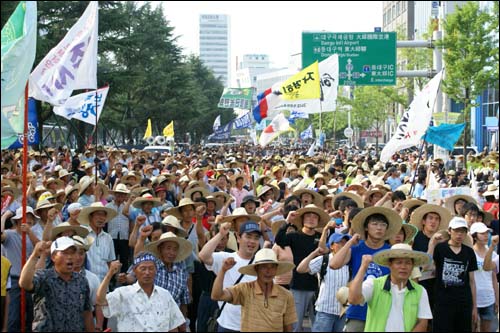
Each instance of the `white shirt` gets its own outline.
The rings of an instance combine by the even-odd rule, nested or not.
[[[211,266],[205,265],[208,271],[212,271],[216,274],[218,274],[225,259],[232,257],[236,262],[235,266],[226,272],[223,283],[223,288],[233,286],[241,274],[238,272],[238,268],[248,265],[250,259],[242,259],[236,252],[232,253],[222,252],[213,253],[213,263]],[[228,303],[227,302],[222,312],[217,321],[224,328],[236,331],[241,331],[241,306]],[[252,281],[256,281],[256,276],[244,275],[239,283]],[[222,306],[223,302],[219,302],[219,308]]]
[[[484,271],[483,268],[484,262],[484,258],[480,257],[476,251],[476,255],[478,270],[474,271],[474,276],[476,288],[476,297],[477,307],[480,308],[487,307],[495,303],[495,296],[493,284],[493,276],[492,278],[493,271]],[[493,261],[498,260],[498,255],[493,251],[492,258]]]
[[[121,240],[129,240],[129,218],[122,213],[125,204],[123,203],[118,207],[115,201],[112,201],[105,206],[108,208],[114,209],[118,214],[117,216],[112,219],[108,222],[108,232],[113,239],[118,239],[118,235]]]
[[[391,288],[392,302],[390,311],[387,320],[385,330],[387,332],[405,332],[403,310],[405,292],[407,291],[406,285],[403,289],[399,290],[398,286],[391,282]],[[426,290],[422,286],[422,292],[418,309],[417,318],[422,319],[433,319]],[[365,302],[369,302],[372,299],[374,286],[373,281],[375,279],[366,279],[362,285],[362,294]]]
[[[90,301],[92,308],[93,309],[94,309],[96,302],[96,296],[100,283],[99,278],[95,274],[90,271],[86,269],[85,270],[85,276],[88,282],[90,290]]]
[[[116,259],[113,240],[109,234],[101,230],[98,236],[92,229],[89,234],[89,235],[94,238],[94,241],[90,248],[87,252],[87,257],[89,265],[89,270],[95,274],[96,274],[100,281],[102,281],[107,273],[108,269],[108,263]]]
[[[179,308],[170,293],[167,290],[155,285],[150,298],[140,286],[137,281],[135,284],[118,288],[106,295],[108,305],[103,307],[103,313],[106,318],[117,317],[117,329],[120,333],[129,331],[136,332],[165,332],[173,329],[183,324],[185,320]]]

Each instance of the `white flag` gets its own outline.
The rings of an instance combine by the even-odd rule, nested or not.
[[[281,133],[292,129],[290,126],[288,121],[282,113],[281,113],[274,117],[270,124],[263,131],[259,139],[259,144],[263,147],[265,146],[275,138]]]
[[[214,132],[221,126],[220,115],[218,115],[213,124],[213,130]]]
[[[286,110],[303,112],[308,113],[317,113],[330,111],[334,111],[336,107],[338,84],[339,67],[338,64],[338,54],[334,54],[319,63],[319,72],[321,83],[322,100],[317,99],[299,100],[291,100],[283,101],[278,105],[273,108],[276,110]]]
[[[315,155],[315,148],[316,144],[317,143],[313,142],[310,147],[306,154],[307,156],[312,157]]]
[[[59,115],[67,119],[77,119],[92,125],[96,125],[96,116],[98,121],[101,114],[109,90],[109,86],[107,86],[97,90],[97,98],[96,95],[96,91],[92,91],[76,95],[69,98],[63,106],[55,106],[53,110],[55,114]],[[96,112],[96,101],[97,103],[97,115]]]
[[[62,105],[71,95],[73,90],[84,89],[97,89],[97,56],[98,22],[98,1],[91,1],[84,13],[76,23],[68,32],[61,42],[48,53],[31,74],[30,78],[29,95],[38,100],[45,101],[53,105]]]
[[[440,82],[442,78],[442,70],[431,80],[430,80],[420,93],[416,96],[404,114],[393,136],[381,152],[380,161],[384,163],[388,161],[394,153],[400,150],[415,146],[419,144],[422,137],[425,133],[431,121],[433,108],[439,88]]]

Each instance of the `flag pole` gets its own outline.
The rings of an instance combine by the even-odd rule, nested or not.
[[[95,186],[97,186],[99,167],[99,166],[97,162],[97,147],[98,139],[97,141],[98,133],[98,129],[97,125],[98,121],[98,87],[96,87],[95,96],[95,129],[94,127],[95,136],[94,140],[95,144],[94,143],[95,156],[94,160],[95,166]]]
[[[419,150],[419,154],[416,165],[415,172],[412,182],[409,193],[409,196],[412,197],[413,192],[415,184],[415,181],[417,177],[418,173],[418,168],[420,163],[421,157],[423,151],[423,147],[424,147],[426,143],[425,139],[427,134],[427,131],[426,134],[425,133],[423,139],[421,146]]]
[[[24,100],[24,119],[23,142],[23,147],[22,180],[22,224],[27,224],[26,217],[27,199],[26,195],[27,191],[27,174],[28,130],[28,80],[25,87]],[[21,323],[21,332],[26,332],[26,322],[25,324],[26,313],[25,309],[26,299],[25,290],[21,287],[21,297],[20,301],[21,305],[20,311]],[[22,232],[22,244],[21,263],[21,267],[25,267],[27,250],[26,241],[26,232]]]

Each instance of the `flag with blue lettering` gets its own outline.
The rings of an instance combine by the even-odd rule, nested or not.
[[[250,111],[247,112],[234,120],[234,129],[237,129],[250,128],[252,124],[252,121],[250,115]]]
[[[32,73],[29,82],[30,96],[38,100],[44,101],[54,105],[63,105],[66,100],[72,95],[73,90],[86,89],[97,89],[97,53],[98,31],[98,1],[91,1],[84,13],[76,23],[68,32],[58,45],[51,50],[38,65]]]
[[[312,124],[308,126],[307,129],[300,133],[300,136],[301,140],[305,140],[308,139],[313,138],[313,135]]]
[[[459,124],[447,124],[445,123],[435,127],[429,127],[424,135],[423,139],[429,143],[435,144],[448,150],[453,152],[454,146],[460,137],[465,127],[465,123]]]
[[[7,21],[1,31],[1,78],[2,82],[1,87],[1,148],[6,149],[17,140],[19,135],[24,133],[24,112],[25,102],[24,91],[32,68],[36,53],[37,23],[37,1],[21,1]]]
[[[97,90],[84,93],[73,96],[66,100],[65,104],[61,106],[55,106],[53,110],[55,114],[59,115],[67,119],[75,119],[94,125],[98,122],[100,116],[109,90],[109,86],[106,86]],[[96,109],[96,102],[97,104],[97,112]]]

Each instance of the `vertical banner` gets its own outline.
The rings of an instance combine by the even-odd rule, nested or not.
[[[37,115],[36,102],[33,98],[29,98],[28,105],[28,133],[27,131],[28,139],[28,145],[38,145],[39,143],[38,119]],[[23,136],[20,132],[16,141],[7,148],[9,149],[17,149],[23,147]]]

